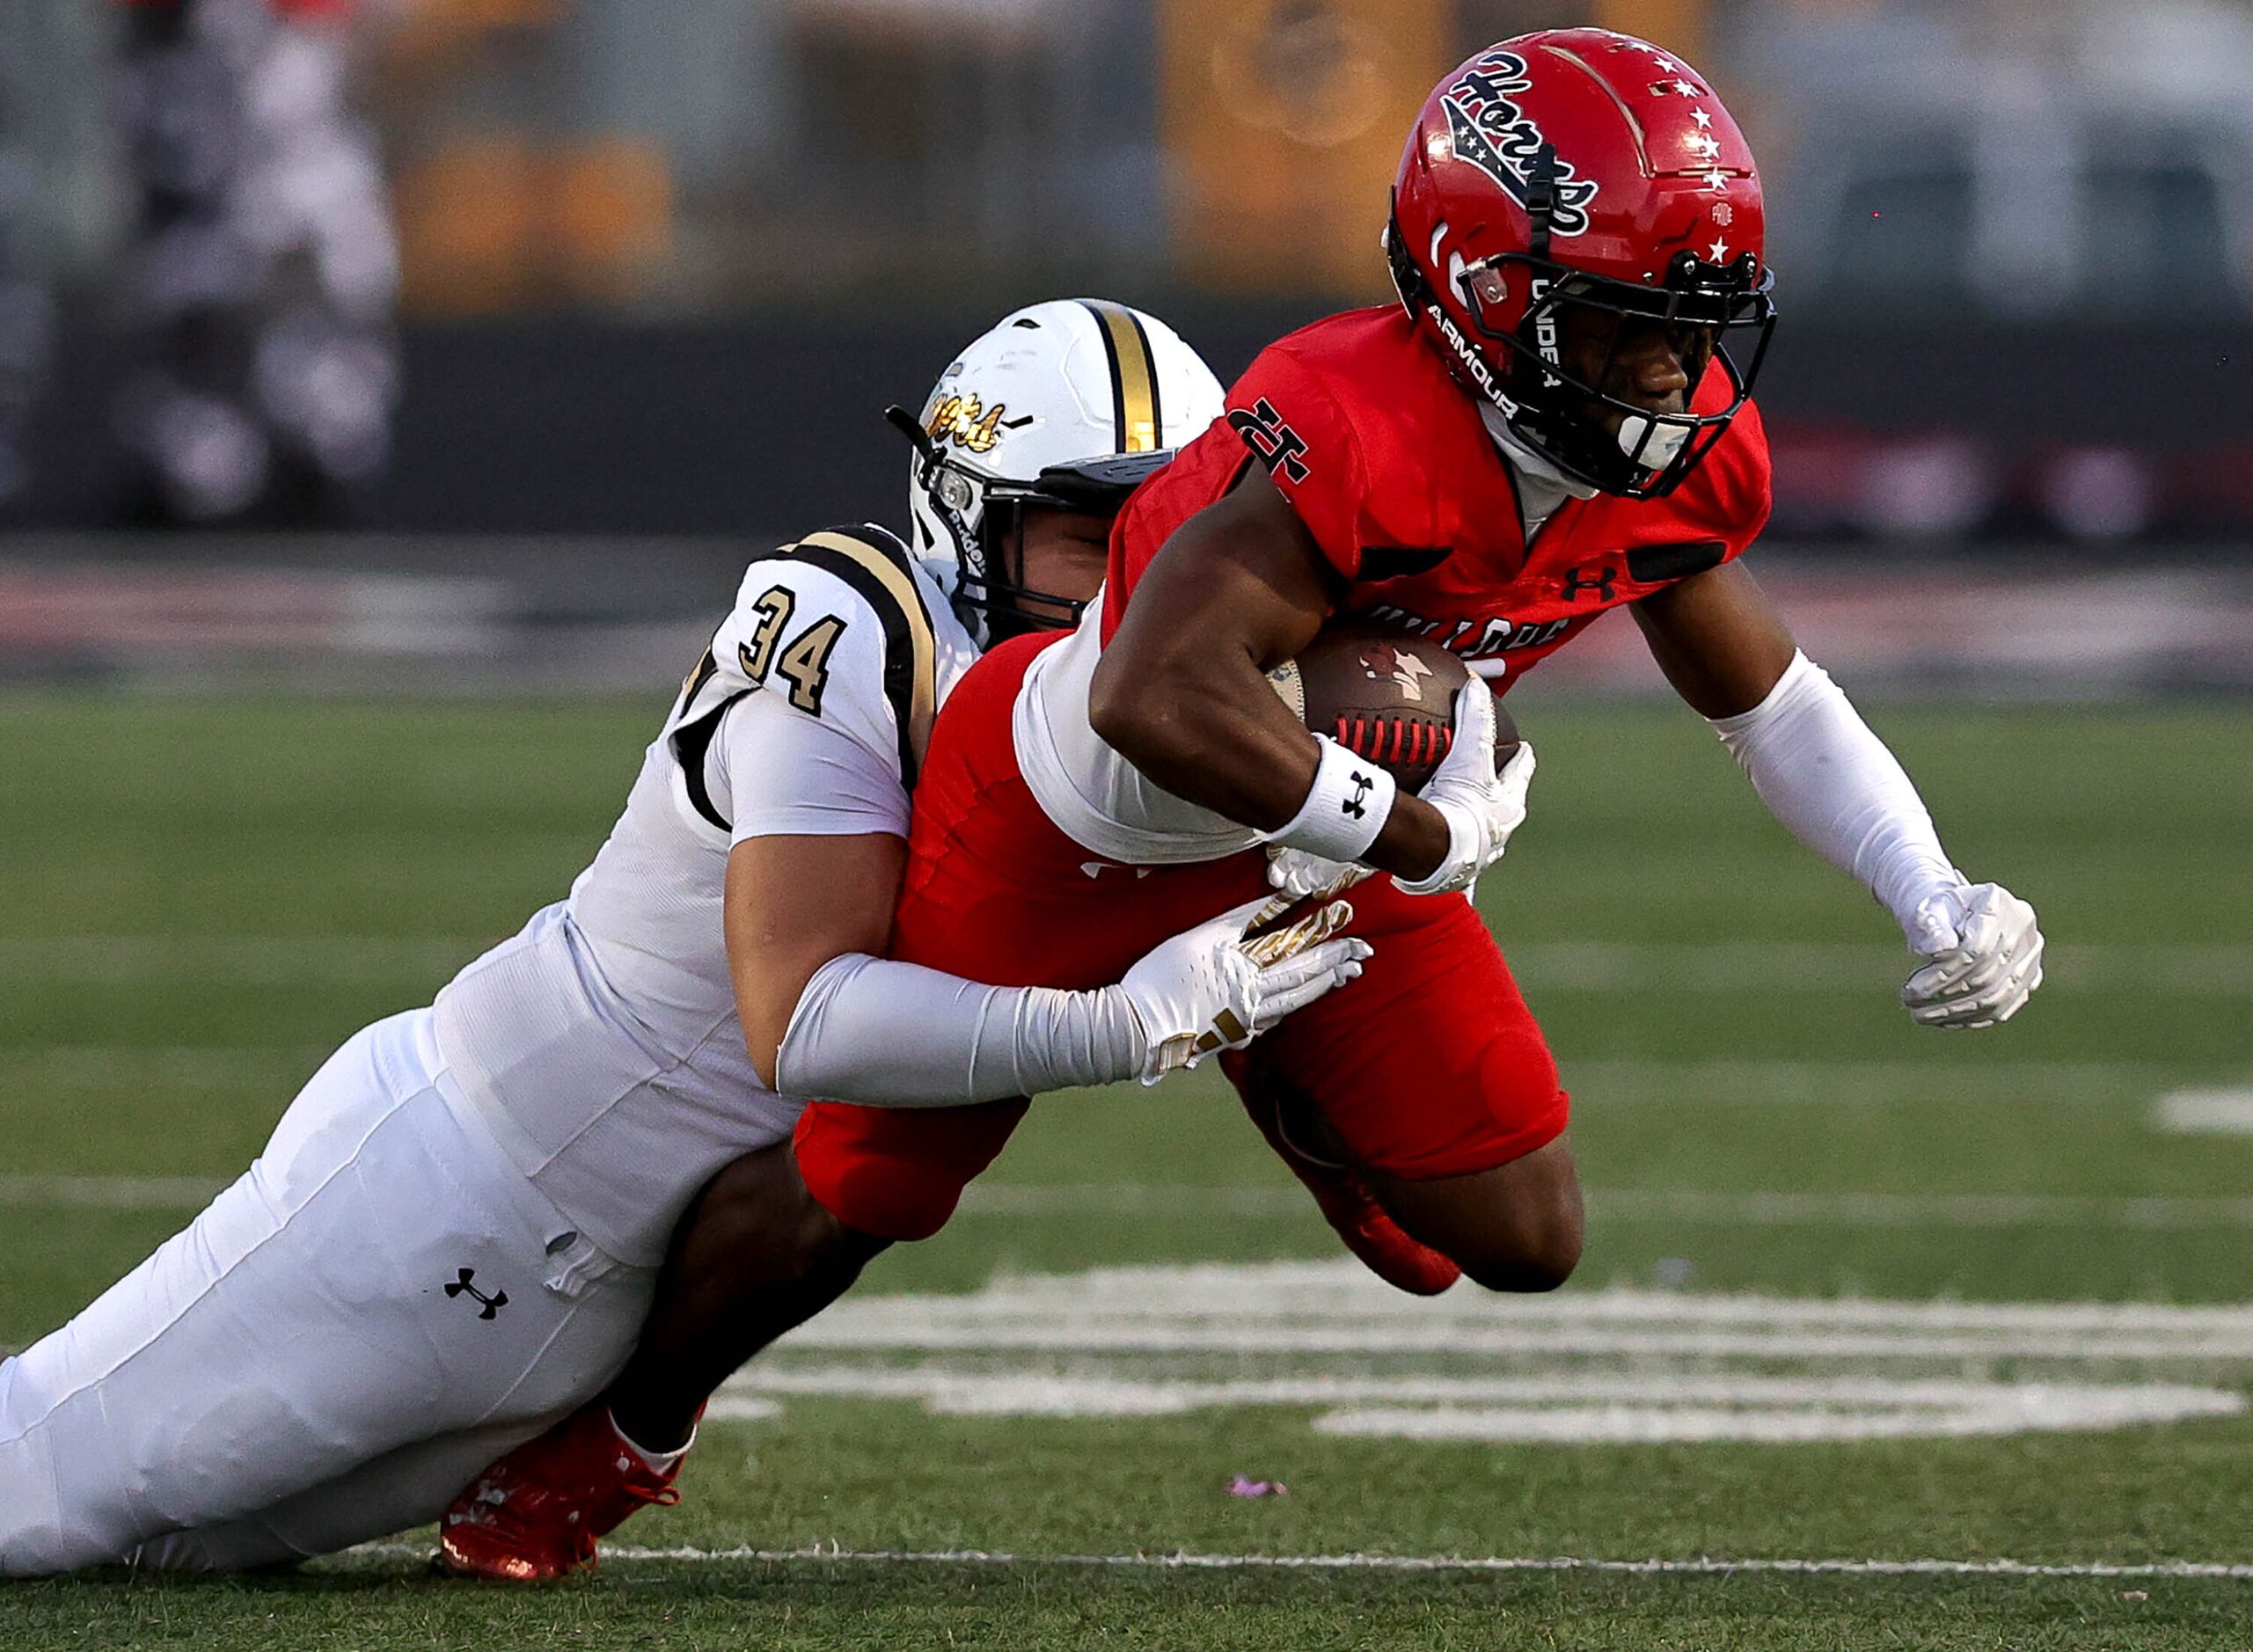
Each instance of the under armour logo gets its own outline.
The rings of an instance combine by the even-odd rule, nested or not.
[[[1617,567],[1598,564],[1583,564],[1569,570],[1559,593],[1564,601],[1578,601],[1591,598],[1600,603],[1609,604],[1613,599],[1613,585],[1618,574]]]
[[[509,1299],[505,1290],[488,1297],[473,1287],[474,1269],[465,1268],[458,1269],[458,1281],[443,1285],[444,1293],[450,1299],[466,1295],[483,1305],[478,1317],[484,1321],[494,1321],[501,1308],[507,1305]]]
[[[1355,788],[1353,794],[1341,804],[1342,812],[1357,820],[1364,818],[1366,811],[1364,800],[1373,786],[1372,778],[1359,771],[1354,771],[1351,777]]]

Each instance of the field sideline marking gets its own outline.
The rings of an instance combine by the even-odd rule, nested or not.
[[[195,1210],[210,1202],[226,1184],[218,1181],[188,1177],[84,1175],[0,1175],[0,1209]]]
[[[287,1084],[288,1092],[276,1093],[276,1110],[332,1052],[328,1047],[311,1045],[216,1045],[58,1044],[0,1049],[0,1085],[82,1089],[120,1085],[195,1090],[230,1090],[246,1085]]]
[[[1564,1079],[1585,1105],[1690,1104],[1824,1105],[1959,1100],[1968,1094],[2071,1106],[2138,1103],[2189,1078],[2182,1066],[2164,1064],[2069,1060],[1952,1061],[1940,1056],[1927,1060],[1867,1061],[1810,1057],[1566,1060]],[[206,1090],[303,1081],[331,1052],[318,1045],[271,1044],[191,1046],[113,1043],[37,1045],[0,1049],[0,1085],[84,1089],[113,1085]]]
[[[14,978],[121,985],[166,981],[187,974],[238,983],[284,985],[312,978],[334,983],[391,983],[405,976],[448,974],[505,936],[83,935],[0,937],[0,973]],[[1877,942],[1731,940],[1713,942],[1530,942],[1508,949],[1513,968],[1525,986],[1551,991],[1633,990],[1736,995],[1750,990],[1787,993],[1835,993],[1898,983],[1911,962],[1906,950]],[[2050,948],[2048,993],[2253,998],[2253,947],[2229,943],[2059,943]]]
[[[1583,1573],[1638,1575],[1725,1575],[1739,1573],[1832,1575],[2253,1580],[2253,1564],[2190,1561],[2045,1563],[2011,1560],[1722,1558],[1621,1560],[1563,1556],[1477,1557],[1369,1554],[1269,1555],[1170,1552],[1091,1554],[969,1550],[866,1550],[816,1546],[788,1549],[669,1547],[604,1546],[601,1553],[607,1561],[694,1564],[818,1562],[870,1565],[958,1565],[1177,1570],[1254,1570],[1427,1573]],[[345,1551],[347,1556],[364,1559],[428,1561],[428,1546],[379,1542]]]
[[[1603,1106],[1646,1102],[1747,1103],[1823,1106],[1889,1101],[1956,1100],[1999,1095],[2075,1105],[2140,1101],[2169,1081],[2165,1067],[2152,1064],[2096,1061],[1840,1060],[1819,1058],[1576,1059],[1567,1056],[1559,1064],[1564,1082],[1584,1105]]]
[[[2090,1196],[1995,1194],[1934,1195],[1590,1188],[1584,1195],[1596,1217],[1767,1226],[1825,1225],[1910,1226],[1929,1224],[1985,1227],[2099,1224],[2162,1230],[2253,1226],[2253,1198],[2214,1196]],[[1296,1187],[1254,1186],[1009,1184],[972,1185],[966,1192],[960,1214],[991,1218],[1082,1213],[1095,1215],[1217,1214],[1252,1217],[1313,1217],[1312,1202]]]
[[[1594,1187],[1584,1195],[1597,1218],[1762,1227],[1826,1226],[1903,1227],[1932,1224],[1986,1228],[2096,1225],[2164,1231],[2253,1227],[2253,1199],[2217,1196],[2090,1196],[1996,1194],[1909,1194],[1623,1188]],[[1002,1184],[969,1187],[958,1214],[979,1219],[1192,1214],[1313,1223],[1317,1216],[1306,1195],[1295,1186],[1134,1184]],[[0,1209],[194,1209],[207,1202],[227,1184],[221,1179],[182,1175],[0,1174]]]
[[[2028,1432],[2079,1432],[2242,1414],[2244,1397],[2233,1391],[2165,1384],[2021,1383],[1853,1376],[1781,1378],[1702,1374],[1675,1365],[1641,1374],[1580,1371],[1542,1374],[1343,1376],[1332,1374],[1200,1380],[1151,1373],[1108,1376],[1042,1369],[1013,1372],[988,1366],[794,1364],[749,1366],[706,1409],[708,1422],[764,1421],[783,1409],[777,1397],[920,1401],[926,1414],[941,1416],[1072,1418],[1151,1417],[1247,1407],[1319,1407],[1313,1429],[1330,1436],[1528,1444],[1790,1443],[1876,1439],[1990,1437]]]
[[[2253,1135],[2253,1085],[2229,1088],[2184,1088],[2162,1095],[2152,1106],[2151,1119],[2154,1128],[2167,1134]]]
[[[1403,1361],[1443,1355],[1455,1375],[1486,1374],[1469,1363],[1494,1356],[1519,1370],[1529,1357],[1647,1356],[1792,1365],[1922,1362],[2045,1360],[2089,1367],[2124,1363],[2253,1363],[2253,1305],[2086,1301],[2012,1302],[1786,1296],[1752,1290],[1705,1294],[1618,1285],[1515,1299],[1461,1291],[1426,1300],[1393,1293],[1350,1258],[1258,1262],[1108,1265],[1075,1272],[998,1275],[970,1294],[849,1297],[776,1345],[796,1365],[912,1356],[927,1363],[970,1354],[1017,1369],[1051,1372],[1069,1356],[1073,1377],[1196,1375],[1150,1369],[1145,1356],[1270,1356],[1292,1361],[1339,1353]],[[761,1363],[731,1379],[731,1392],[757,1393],[772,1365]],[[1255,1370],[1240,1363],[1221,1374],[1239,1378],[1295,1375],[1298,1367]]]

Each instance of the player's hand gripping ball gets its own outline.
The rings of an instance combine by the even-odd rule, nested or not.
[[[1269,674],[1279,695],[1312,731],[1328,735],[1357,755],[1386,769],[1404,791],[1421,793],[1430,784],[1453,747],[1459,694],[1478,681],[1458,656],[1434,642],[1349,622],[1326,628],[1298,656]],[[1288,895],[1332,897],[1371,874],[1371,868],[1280,846],[1270,849],[1269,883]],[[1495,768],[1506,769],[1521,752],[1520,733],[1505,705],[1486,694],[1484,710],[1491,710]],[[1516,816],[1523,818],[1523,787],[1532,757],[1529,749],[1505,786],[1517,794]]]

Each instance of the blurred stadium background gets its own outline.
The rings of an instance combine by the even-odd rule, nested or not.
[[[1847,882],[1795,849],[1680,708],[1632,701],[1658,686],[1629,625],[1601,625],[1512,700],[1544,756],[1530,826],[1482,895],[1574,1085],[1592,1237],[1574,1288],[1546,1302],[1375,1300],[1225,1098],[1203,1083],[1045,1104],[945,1238],[886,1256],[852,1302],[728,1393],[681,1509],[635,1524],[637,1543],[912,1551],[922,1571],[646,1554],[600,1609],[413,1585],[390,1553],[370,1583],[8,1591],[0,1643],[268,1644],[490,1643],[742,1645],[748,1610],[771,1645],[1086,1645],[1099,1625],[1152,1645],[2119,1646],[2243,1648],[2253,1320],[2242,1305],[2253,1250],[2253,5],[2236,0],[7,0],[0,17],[0,1345],[21,1346],[116,1277],[255,1152],[296,1083],[354,1027],[427,996],[586,863],[669,697],[757,546],[838,518],[897,519],[906,466],[881,408],[918,399],[957,346],[1021,301],[1093,291],[1165,315],[1228,377],[1276,333],[1386,289],[1375,239],[1401,129],[1441,70],[1497,36],[1587,20],[1652,35],[1710,74],[1763,157],[1783,321],[1759,390],[1777,453],[1777,514],[1753,566],[1924,784],[1955,853],[2037,901],[2053,943],[2049,987],[2005,1033],[1941,1039],[1898,1014],[1899,939]],[[1228,1555],[1832,1557],[1840,1577],[1465,1576],[1342,1568],[1258,1575]],[[1108,1570],[1028,1559],[1002,1587],[960,1549],[1127,1558]],[[1930,1560],[2058,1563],[2067,1575],[1929,1576]],[[1399,1400],[1392,1422],[1323,1407],[1337,1385]],[[1224,1561],[1137,1579],[1135,1557],[1188,1548]],[[1290,1496],[1228,1496],[1240,1473]]]
[[[744,543],[895,508],[903,457],[877,411],[918,397],[956,345],[1018,302],[1083,289],[1129,298],[1174,320],[1227,378],[1265,340],[1331,308],[1385,296],[1376,232],[1403,121],[1441,68],[1496,36],[1590,19],[1652,35],[1708,69],[1763,155],[1785,327],[1759,389],[1777,450],[1777,515],[1760,561],[1849,680],[2077,696],[2253,683],[2245,548],[2253,508],[2253,7],[2235,0],[30,0],[0,16],[0,656],[10,670],[213,674],[313,660],[326,681],[636,683],[710,612]],[[1624,633],[1550,671],[1647,685]]]

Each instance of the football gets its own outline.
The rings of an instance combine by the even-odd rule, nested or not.
[[[1452,744],[1453,698],[1472,675],[1459,659],[1437,642],[1349,622],[1326,628],[1302,654],[1269,674],[1278,693],[1311,730],[1326,735],[1391,772],[1402,788],[1413,793],[1427,782]],[[1496,764],[1507,761],[1520,738],[1506,705],[1496,702]]]

